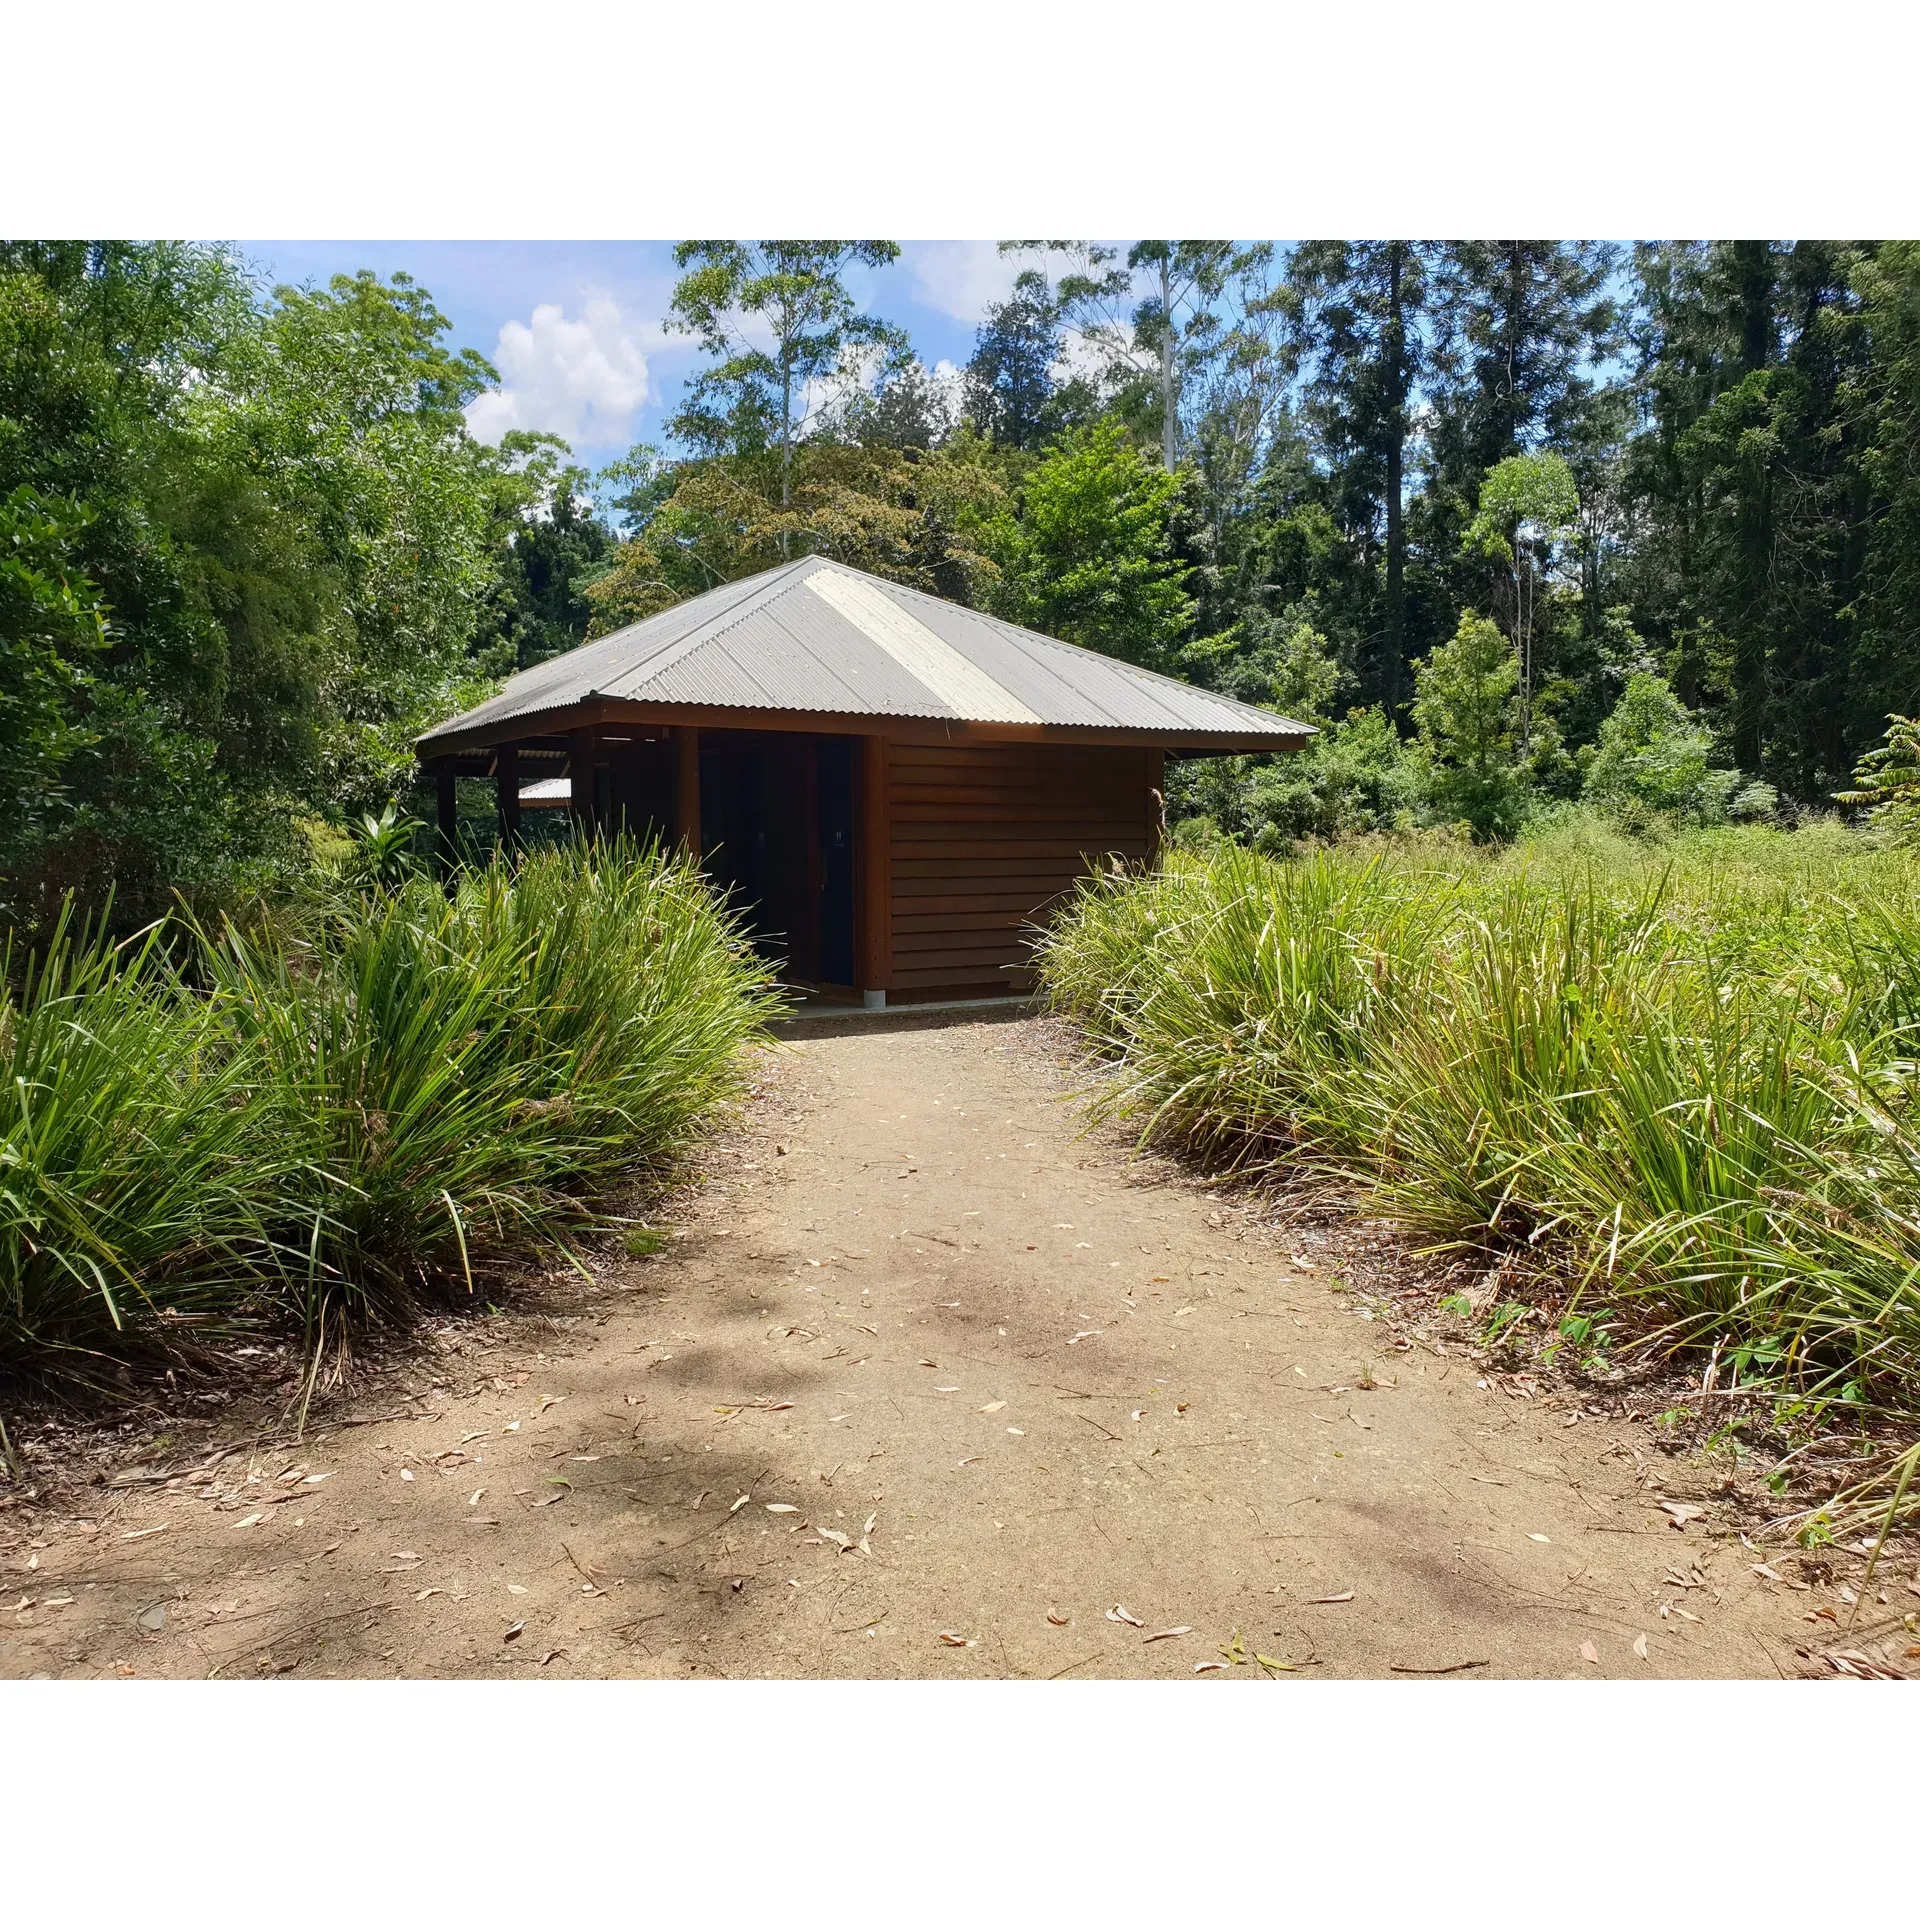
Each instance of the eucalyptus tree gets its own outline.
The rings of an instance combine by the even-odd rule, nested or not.
[[[673,253],[682,275],[673,292],[666,327],[695,337],[715,363],[692,380],[670,431],[706,454],[775,455],[782,510],[792,504],[793,457],[810,388],[838,372],[850,350],[865,349],[904,363],[910,350],[904,329],[860,310],[845,280],[850,269],[884,267],[899,258],[900,247],[888,241],[681,241]]]

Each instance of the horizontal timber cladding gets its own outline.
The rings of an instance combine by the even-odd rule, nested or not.
[[[912,744],[894,740],[887,751],[892,955],[889,985],[905,994],[930,989],[1025,989],[1031,985],[1029,932],[1096,862],[1144,860],[1149,853],[1149,749],[1132,746]]]

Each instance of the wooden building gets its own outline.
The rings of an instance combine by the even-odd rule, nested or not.
[[[1025,991],[1026,931],[1095,863],[1155,856],[1168,756],[1292,750],[1313,728],[813,556],[720,588],[514,676],[494,698],[422,736],[416,751],[436,783],[441,834],[452,843],[457,778],[492,781],[503,843],[519,836],[521,805],[566,803],[585,830],[667,835],[691,847],[792,983],[874,1006]]]

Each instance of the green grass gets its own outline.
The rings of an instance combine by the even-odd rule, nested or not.
[[[1841,831],[1714,830],[1651,848],[1582,823],[1496,856],[1433,843],[1335,851],[1280,864],[1237,850],[1171,861],[1154,877],[1090,882],[1044,942],[1041,969],[1054,995],[1114,1057],[1098,1107],[1206,1157],[1256,1169],[1303,1163],[1350,1179],[1372,1205],[1440,1243],[1530,1250],[1571,1277],[1570,1340],[1591,1340],[1597,1311],[1624,1304],[1662,1340],[1710,1357],[1720,1381],[1770,1386],[1812,1405],[1859,1401],[1911,1409],[1920,1398],[1920,1234],[1910,1089],[1920,1008],[1920,862]]]
[[[430,1283],[470,1280],[477,1259],[564,1235],[589,1219],[592,1198],[620,1179],[665,1172],[739,1080],[747,1047],[764,1035],[770,985],[691,866],[651,851],[571,846],[464,876],[451,899],[428,882],[337,903],[299,938],[264,924],[191,942],[177,971],[156,938],[113,952],[68,928],[0,1005],[0,1053],[10,1093],[0,1144],[0,1360],[49,1362],[79,1371],[104,1355],[264,1324],[303,1323],[311,1341],[350,1317],[403,1316]]]

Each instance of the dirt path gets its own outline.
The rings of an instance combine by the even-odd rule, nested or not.
[[[1655,1498],[1685,1498],[1687,1473],[1654,1454],[1642,1425],[1581,1416],[1581,1398],[1516,1399],[1466,1361],[1403,1345],[1333,1280],[1369,1257],[1360,1234],[1252,1230],[1195,1184],[1079,1134],[1043,1022],[824,1030],[783,1055],[766,1118],[730,1143],[670,1254],[602,1277],[608,1316],[514,1365],[447,1371],[410,1416],[233,1457],[167,1488],[101,1490],[78,1515],[0,1516],[0,1674],[1183,1676],[1243,1648],[1217,1675],[1770,1676],[1789,1669],[1807,1598],[1753,1575],[1754,1552],[1701,1520],[1675,1532]],[[1642,1484],[1634,1449],[1655,1460],[1666,1485]]]

